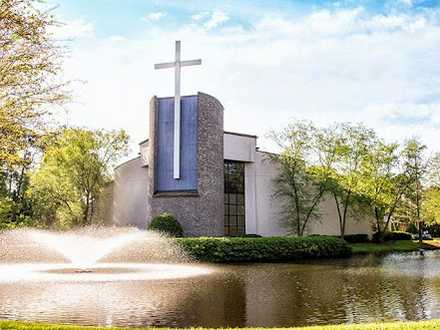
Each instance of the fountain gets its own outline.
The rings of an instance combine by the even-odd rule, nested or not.
[[[189,258],[169,239],[157,233],[131,228],[123,228],[117,227],[105,228],[87,227],[81,229],[65,232],[56,232],[32,229],[28,229],[8,231],[0,234],[0,283],[7,283],[21,281],[69,281],[73,282],[84,281],[94,282],[117,281],[145,281],[171,279],[205,275],[211,272],[210,268],[203,266],[191,264]]]

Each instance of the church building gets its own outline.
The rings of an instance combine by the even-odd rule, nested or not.
[[[189,61],[180,61],[180,43],[176,42],[176,62],[156,65],[156,68],[174,67],[176,71],[176,93],[174,97],[153,97],[150,102],[149,117],[149,138],[139,144],[139,156],[120,165],[115,170],[115,178],[112,187],[112,197],[111,216],[114,223],[122,225],[134,225],[145,229],[153,217],[163,212],[168,212],[174,215],[182,226],[186,236],[237,236],[245,234],[256,234],[264,236],[286,235],[289,230],[282,225],[282,209],[280,201],[273,197],[273,182],[278,173],[277,165],[267,158],[267,153],[260,151],[257,145],[257,136],[225,131],[223,123],[224,109],[220,101],[214,97],[200,92],[194,95],[180,97],[180,66],[200,64],[201,60]],[[307,233],[339,235],[339,225],[336,208],[331,199],[323,201],[320,206],[322,221],[310,223]],[[359,222],[350,218],[347,224],[346,234],[370,233],[370,225],[366,222]]]

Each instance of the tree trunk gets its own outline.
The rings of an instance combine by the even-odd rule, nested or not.
[[[418,229],[419,233],[419,244],[421,245],[423,242],[423,227],[424,229],[423,222],[421,221],[419,221],[418,225],[419,229],[418,227],[419,231]]]
[[[383,232],[381,226],[380,221],[380,217],[377,206],[376,208],[375,206],[375,214],[377,229],[377,235],[379,243],[384,241],[384,238],[385,228]]]
[[[83,215],[83,225],[87,225],[88,223],[89,213],[90,203],[90,199],[88,195],[87,195],[86,199],[86,203]]]
[[[343,231],[342,218],[342,216],[338,199],[336,194],[334,192],[333,194],[337,210],[339,223],[340,227],[340,233],[344,232]],[[341,233],[341,238],[343,238],[342,234]]]

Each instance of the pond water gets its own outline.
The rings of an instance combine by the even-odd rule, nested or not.
[[[395,254],[384,256],[365,256],[342,260],[327,260],[299,263],[228,265],[211,265],[203,266],[204,271],[189,276],[165,277],[158,280],[144,277],[134,280],[127,276],[106,277],[102,274],[78,274],[76,278],[62,276],[61,272],[55,271],[47,272],[51,277],[38,276],[32,279],[18,279],[10,281],[0,281],[0,319],[10,319],[91,325],[136,326],[160,326],[183,327],[195,326],[214,327],[242,327],[246,326],[281,327],[318,324],[357,323],[384,320],[420,320],[440,317],[440,252],[427,252],[424,258],[417,253]],[[2,265],[4,271],[9,265]],[[122,266],[121,275],[126,272]]]

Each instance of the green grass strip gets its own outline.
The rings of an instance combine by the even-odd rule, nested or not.
[[[429,320],[431,321],[407,322],[375,323],[367,324],[337,325],[290,328],[284,328],[285,329],[306,330],[389,330],[429,330],[440,329],[440,320]],[[0,321],[0,329],[21,330],[25,329],[36,330],[94,330],[129,329],[129,328],[89,327],[85,327],[72,325],[55,325],[12,321]],[[131,330],[140,329],[144,330],[149,329],[170,329],[168,328],[130,328]],[[244,329],[260,329],[264,330],[275,329],[283,329],[283,328],[241,328]],[[191,328],[196,329],[204,330],[209,328]]]
[[[377,254],[393,252],[408,252],[417,251],[420,247],[419,241],[405,240],[400,241],[393,241],[381,243],[353,243],[348,245],[352,248],[353,254],[365,254],[370,253]],[[422,245],[423,248],[428,250],[439,249],[440,247],[440,241],[437,239],[430,241],[424,241]]]

